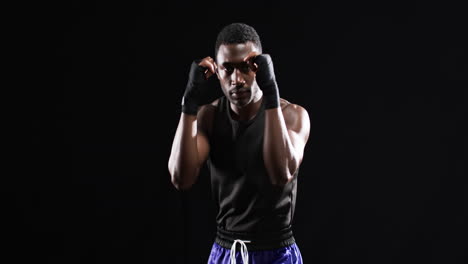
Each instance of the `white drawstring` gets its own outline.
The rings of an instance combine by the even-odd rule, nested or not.
[[[230,257],[231,264],[236,264],[236,255],[235,257],[236,251],[236,244],[238,241],[241,245],[241,254],[242,260],[244,264],[248,264],[248,256],[247,245],[246,247],[245,243],[250,243],[250,241],[244,240],[234,240],[234,241],[231,248]],[[245,253],[244,251],[245,248]]]

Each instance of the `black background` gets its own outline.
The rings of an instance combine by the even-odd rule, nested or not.
[[[24,167],[32,172],[16,181],[12,193],[16,210],[12,217],[13,235],[7,238],[18,262],[27,258],[43,263],[206,263],[215,235],[214,205],[210,199],[209,176],[204,169],[196,185],[189,192],[179,193],[171,184],[167,164],[174,134],[180,115],[180,104],[190,63],[194,59],[212,56],[217,32],[231,22],[244,22],[256,28],[262,40],[264,51],[272,56],[282,97],[307,109],[311,120],[311,134],[299,176],[294,232],[305,263],[463,263],[467,245],[467,187],[465,183],[466,145],[465,115],[467,68],[466,16],[457,5],[436,6],[420,5],[325,4],[295,5],[287,1],[281,4],[266,2],[192,3],[175,2],[164,5],[150,1],[129,4],[74,1],[66,4],[46,6],[39,19],[32,26],[38,33],[35,39],[44,86],[31,94],[35,100],[28,113],[31,133]]]

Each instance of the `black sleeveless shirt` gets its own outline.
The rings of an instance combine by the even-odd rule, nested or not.
[[[288,246],[294,243],[291,227],[295,207],[297,183],[297,171],[292,182],[280,187],[272,185],[265,168],[263,157],[263,143],[265,124],[265,111],[263,101],[258,112],[250,121],[237,121],[232,118],[229,100],[225,97],[221,97],[214,117],[212,130],[209,137],[211,150],[207,164],[211,175],[211,184],[213,198],[216,203],[218,211],[216,218],[217,228],[216,242],[226,248],[230,248],[235,239],[249,240],[251,244],[247,244],[249,250],[265,250]]]

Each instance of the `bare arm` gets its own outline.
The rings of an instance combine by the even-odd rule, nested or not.
[[[206,80],[215,73],[216,67],[214,60],[210,57],[206,57],[198,63],[194,61],[191,66],[189,74],[189,80],[184,95],[182,107],[182,112],[174,138],[168,163],[168,168],[173,185],[179,190],[185,190],[190,188],[196,181],[201,167],[207,159],[210,147],[206,131],[211,122],[211,113],[213,113],[211,105],[206,105],[199,107],[199,101],[203,101],[201,97],[205,94],[211,92],[210,87],[206,85]]]
[[[202,107],[197,116],[189,115],[182,113],[179,122],[174,138],[168,164],[168,168],[171,176],[171,180],[174,186],[179,190],[185,190],[190,188],[196,181],[198,177],[200,169],[207,159],[210,147],[209,145],[207,136],[200,127],[203,123],[203,119],[207,117],[207,111],[206,107]]]
[[[294,174],[299,167],[303,158],[304,148],[309,136],[310,130],[310,121],[307,111],[298,105],[290,104],[282,108],[266,109],[263,151],[265,166],[270,177],[272,184],[281,186],[292,180]]]

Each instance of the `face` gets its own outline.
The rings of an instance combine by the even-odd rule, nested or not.
[[[260,53],[257,47],[251,42],[239,44],[224,44],[219,47],[218,54],[216,55],[217,67],[217,75],[224,93],[231,103],[239,107],[245,106],[252,102],[259,89],[259,88],[255,80],[255,73],[250,63],[243,60],[252,52]]]

